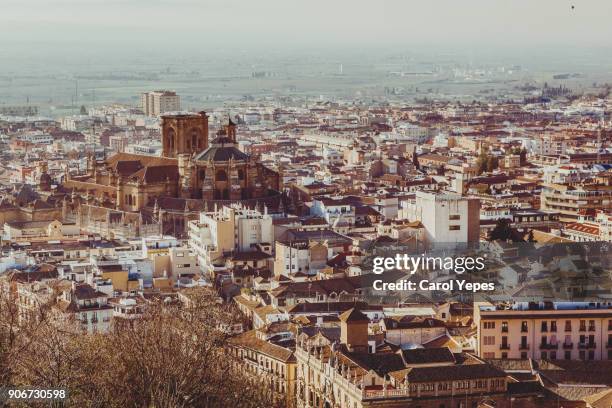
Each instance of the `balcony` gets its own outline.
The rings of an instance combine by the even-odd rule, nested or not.
[[[541,343],[540,345],[540,349],[547,350],[554,350],[558,349],[558,344],[545,343]]]
[[[573,343],[563,343],[563,349],[573,349]]]
[[[529,348],[529,344],[520,344],[519,349],[520,350],[528,350]]]
[[[592,349],[596,348],[596,343],[594,342],[592,343],[579,343],[578,348],[581,349]]]
[[[510,350],[510,345],[508,344],[500,344],[500,350]]]

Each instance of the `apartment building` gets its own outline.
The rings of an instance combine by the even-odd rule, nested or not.
[[[612,360],[612,303],[566,302],[518,302],[510,307],[502,307],[489,304],[481,304],[474,308],[474,321],[477,326],[478,356],[487,359],[519,359],[582,360]]]
[[[189,221],[189,246],[196,255],[201,270],[206,272],[214,269],[213,262],[224,255],[237,251],[249,251],[256,250],[255,246],[259,244],[261,248],[270,250],[274,238],[272,218],[267,212],[267,207],[262,211],[246,208],[239,204],[233,204],[210,212],[201,212],[199,220]]]
[[[453,193],[436,193],[417,191],[414,200],[402,202],[402,208],[399,213],[398,218],[413,221],[420,221],[425,229],[426,240],[430,243],[453,244],[458,243],[465,244],[478,242],[479,236],[480,201],[476,199],[463,197]]]
[[[297,376],[296,361],[292,348],[273,343],[263,330],[250,330],[229,340],[231,352],[240,362],[249,374],[255,379],[260,387],[265,386],[272,390],[276,400],[280,403],[285,402],[282,406],[291,407],[295,406],[296,374]],[[282,337],[278,335],[273,337]]]
[[[559,212],[559,221],[566,222],[574,222],[578,221],[580,213],[586,211],[595,211],[601,209],[610,208],[612,205],[612,185],[606,184],[584,183],[586,184],[563,184],[545,183],[542,188],[541,197],[541,210]]]
[[[54,306],[54,310],[59,319],[79,324],[81,330],[86,333],[107,332],[110,328],[111,320],[113,313],[113,309],[108,303],[108,295],[95,289],[88,284],[73,282],[69,289],[62,292]]]
[[[162,90],[147,92],[141,94],[141,106],[145,115],[150,116],[159,116],[165,113],[180,111],[181,107],[180,102],[180,97],[174,91]]]
[[[320,198],[321,199],[314,199],[310,214],[322,217],[331,225],[342,223],[349,225],[355,225],[355,212],[354,201],[347,198],[338,199]]]

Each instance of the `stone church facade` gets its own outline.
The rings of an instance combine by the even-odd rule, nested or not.
[[[71,193],[71,206],[74,211],[80,211],[77,219],[84,223],[88,222],[82,209],[88,207],[96,207],[98,214],[102,207],[115,212],[124,212],[128,215],[120,218],[130,220],[149,220],[163,223],[161,233],[173,233],[179,236],[184,234],[188,219],[195,219],[200,212],[225,204],[239,202],[248,207],[265,206],[274,209],[281,205],[281,177],[278,171],[266,167],[251,156],[238,149],[236,137],[236,125],[230,120],[224,128],[218,131],[214,139],[209,142],[208,117],[204,111],[196,114],[181,114],[162,117],[162,157],[120,153],[101,161],[89,157],[86,171],[82,174],[72,175],[66,174],[63,187]],[[137,218],[128,213],[142,213]],[[135,230],[147,230],[143,227]]]

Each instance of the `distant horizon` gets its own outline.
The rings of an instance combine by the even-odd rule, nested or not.
[[[401,46],[498,47],[611,47],[612,28],[608,20],[612,14],[612,2],[604,0],[585,1],[529,0],[496,1],[488,0],[436,0],[421,2],[398,0],[333,0],[288,1],[276,0],[4,0],[0,19],[0,50],[10,43],[34,44],[39,43],[62,47],[72,44],[121,46],[127,44],[143,47],[178,44],[200,45],[216,47],[326,47],[330,46],[369,47]]]

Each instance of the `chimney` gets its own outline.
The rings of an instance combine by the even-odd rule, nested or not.
[[[349,351],[358,352],[368,352],[368,328],[369,320],[367,316],[355,308],[351,308],[339,316],[341,324],[341,334],[340,339],[343,344],[345,344]]]

